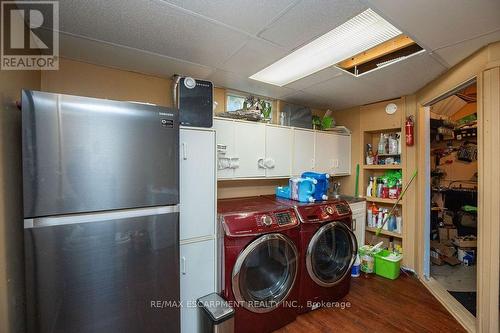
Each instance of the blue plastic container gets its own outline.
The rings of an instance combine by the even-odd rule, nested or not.
[[[315,189],[313,194],[313,198],[317,201],[327,200],[328,198],[327,193],[329,186],[329,180],[330,176],[326,173],[305,172],[300,176],[303,178],[307,178],[314,179],[318,182],[315,185]]]

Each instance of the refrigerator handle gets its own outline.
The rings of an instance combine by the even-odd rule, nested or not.
[[[182,143],[182,156],[183,160],[187,160],[188,156],[187,158],[187,143],[183,142]]]
[[[186,275],[186,259],[183,255],[181,258],[181,273],[182,275]]]

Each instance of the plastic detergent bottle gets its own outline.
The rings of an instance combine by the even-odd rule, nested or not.
[[[359,277],[360,275],[360,269],[361,261],[358,253],[356,256],[356,258],[354,264],[351,271],[351,276],[354,277]]]
[[[385,150],[386,144],[385,137],[383,133],[381,133],[380,136],[378,147],[378,155],[385,154]]]

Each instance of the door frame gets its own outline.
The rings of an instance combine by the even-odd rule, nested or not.
[[[441,84],[439,91],[434,98],[429,98],[417,102],[418,115],[417,119],[418,167],[421,173],[418,178],[418,210],[417,237],[417,273],[422,282],[429,290],[469,332],[498,332],[499,326],[499,262],[500,256],[499,245],[500,225],[489,221],[500,221],[500,207],[499,203],[500,191],[500,158],[498,153],[492,153],[495,148],[497,152],[500,145],[500,135],[498,129],[500,125],[500,71],[498,63],[487,64],[483,67],[476,68],[467,75],[461,73],[462,79],[461,83],[452,85],[446,82]],[[478,240],[477,281],[477,312],[475,317],[471,314],[429,275],[429,242],[426,227],[430,220],[429,199],[430,177],[426,174],[430,166],[430,158],[427,154],[430,150],[430,141],[428,137],[430,127],[429,122],[430,116],[428,106],[440,98],[462,86],[467,84],[474,79],[477,83],[478,144],[478,171],[479,175],[478,190]],[[454,81],[447,77],[448,81]]]

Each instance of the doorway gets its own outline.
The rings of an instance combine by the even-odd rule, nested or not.
[[[428,105],[429,150],[427,152],[427,169],[429,218],[426,222],[426,227],[429,244],[427,274],[473,316],[476,316],[477,290],[477,247],[478,225],[478,176],[477,87],[475,78],[451,92],[435,100]]]

